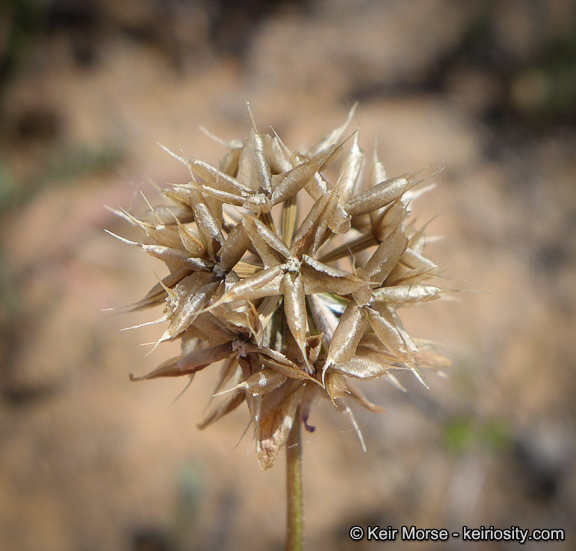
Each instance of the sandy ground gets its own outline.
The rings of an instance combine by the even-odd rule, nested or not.
[[[22,67],[4,87],[1,163],[0,273],[2,288],[0,318],[0,549],[8,551],[282,549],[284,533],[284,461],[264,474],[259,468],[242,408],[204,432],[196,429],[215,383],[215,373],[201,372],[183,396],[174,402],[186,383],[176,379],[132,384],[127,373],[144,374],[170,355],[170,343],[149,354],[140,344],[158,339],[159,326],[121,333],[119,329],[160,316],[160,311],[114,316],[100,310],[137,301],[164,271],[159,263],[105,235],[104,229],[135,237],[104,205],[140,212],[146,208],[139,191],[156,201],[154,185],[187,181],[186,170],[155,143],[216,164],[224,150],[198,130],[202,125],[224,139],[246,136],[250,125],[245,102],[249,100],[260,128],[273,127],[291,147],[305,147],[343,121],[350,106],[360,99],[357,117],[364,151],[371,151],[375,138],[389,174],[398,175],[435,163],[444,166],[437,188],[417,202],[413,213],[442,239],[430,245],[430,255],[444,269],[446,287],[464,289],[454,300],[407,310],[402,316],[410,333],[443,343],[453,362],[444,379],[429,373],[427,390],[405,377],[406,394],[381,381],[366,386],[366,393],[389,411],[385,417],[356,411],[369,450],[363,453],[350,423],[327,403],[318,405],[311,420],[319,429],[305,441],[306,538],[309,550],[378,549],[383,543],[352,542],[347,535],[351,525],[462,529],[464,525],[566,530],[566,541],[547,544],[558,550],[573,549],[576,512],[575,420],[576,200],[573,120],[553,119],[491,116],[505,93],[521,107],[535,99],[529,72],[504,82],[500,73],[452,59],[482,14],[482,2],[342,1],[289,3],[257,20],[231,18],[211,33],[209,3],[172,2],[165,11],[155,2],[99,3],[97,25],[80,31],[57,27],[35,39]],[[547,36],[561,37],[575,29],[571,1],[545,9],[538,39],[533,16],[509,0],[491,16],[495,31],[485,47],[505,52],[522,67]],[[517,544],[452,540],[448,544],[396,542],[389,549],[507,550]],[[151,37],[141,32],[160,23]],[[524,549],[542,549],[533,540]]]

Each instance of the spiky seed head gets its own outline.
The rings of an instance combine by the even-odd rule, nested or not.
[[[225,361],[214,394],[218,399],[198,427],[203,429],[246,402],[255,428],[256,449],[262,469],[271,468],[294,422],[303,422],[307,430],[314,430],[308,423],[312,403],[319,398],[329,399],[338,410],[352,414],[345,400],[350,398],[371,411],[384,411],[369,401],[352,381],[387,377],[398,386],[394,371],[410,370],[420,378],[419,367],[442,369],[448,362],[431,343],[413,340],[403,328],[397,311],[403,306],[437,299],[448,293],[427,281],[439,274],[438,267],[422,253],[427,239],[408,222],[410,202],[416,195],[412,189],[424,179],[420,172],[389,178],[374,148],[368,179],[363,180],[364,157],[356,131],[348,153],[341,156],[347,129],[355,112],[354,106],[344,124],[321,139],[307,153],[289,149],[276,134],[261,134],[254,123],[246,141],[218,142],[229,148],[217,168],[201,160],[179,158],[191,172],[191,182],[167,186],[163,192],[170,205],[152,208],[139,218],[120,210],[115,212],[144,231],[152,243],[142,244],[120,239],[165,262],[170,272],[139,302],[131,306],[131,311],[164,304],[164,314],[159,320],[169,324],[157,343],[180,339],[183,353],[136,380],[180,376],[190,376],[220,361]],[[336,178],[329,180],[324,171],[339,155],[342,159]],[[280,204],[278,217],[271,209]]]

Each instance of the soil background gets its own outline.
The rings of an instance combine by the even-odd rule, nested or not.
[[[120,328],[154,319],[160,311],[115,316],[101,310],[137,301],[164,273],[160,263],[106,235],[103,230],[136,237],[105,205],[139,214],[147,208],[140,191],[156,203],[156,186],[189,179],[185,168],[156,144],[215,164],[225,150],[199,130],[201,125],[223,139],[244,138],[249,132],[248,100],[261,130],[272,126],[290,147],[304,149],[342,122],[357,100],[361,147],[369,154],[376,138],[381,159],[392,177],[434,164],[445,166],[436,188],[414,204],[414,215],[441,239],[429,245],[430,256],[442,267],[447,287],[465,289],[456,299],[406,310],[402,316],[409,333],[443,343],[453,362],[444,379],[428,373],[429,390],[405,376],[406,394],[383,381],[372,382],[364,391],[389,412],[384,416],[355,411],[369,450],[363,454],[352,426],[328,403],[318,405],[310,420],[318,429],[304,441],[307,549],[344,551],[381,548],[382,542],[351,542],[347,532],[352,525],[460,529],[481,527],[566,530],[565,542],[526,542],[525,549],[571,550],[576,546],[576,349],[576,6],[574,1],[342,0],[124,0],[7,0],[0,5],[0,548],[4,551],[106,551],[281,550],[284,536],[284,460],[267,473],[259,470],[243,408],[202,432],[196,428],[216,382],[208,369],[176,400],[186,383],[178,379],[131,384],[127,373],[145,374],[170,355],[173,344],[164,344],[151,354],[138,344],[158,339],[159,325],[121,333]],[[516,542],[403,542],[397,539],[387,549],[508,550]]]

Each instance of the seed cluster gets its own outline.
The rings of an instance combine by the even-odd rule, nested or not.
[[[308,421],[311,405],[319,396],[329,399],[337,409],[353,416],[344,398],[351,398],[371,411],[381,411],[353,384],[354,379],[365,380],[385,376],[400,387],[392,372],[409,369],[419,378],[420,367],[440,368],[447,363],[430,343],[412,340],[403,328],[396,310],[402,306],[438,298],[448,292],[426,282],[439,274],[438,267],[422,253],[427,240],[423,232],[408,221],[411,201],[425,190],[415,191],[420,172],[389,179],[375,150],[367,178],[361,178],[364,156],[358,144],[358,134],[342,139],[354,113],[353,107],[345,124],[328,134],[304,154],[288,148],[276,134],[259,133],[254,122],[247,140],[223,143],[228,149],[217,167],[196,159],[180,159],[190,170],[191,182],[171,185],[161,191],[171,204],[152,208],[138,218],[124,211],[114,211],[147,233],[146,244],[121,239],[164,261],[170,271],[132,310],[165,304],[164,315],[157,322],[169,322],[158,343],[181,339],[182,352],[147,375],[132,380],[192,375],[212,364],[224,360],[215,394],[219,399],[198,427],[205,428],[246,401],[255,427],[256,449],[261,468],[271,468],[294,422],[302,422],[312,432]],[[348,140],[352,142],[348,153],[343,153]]]

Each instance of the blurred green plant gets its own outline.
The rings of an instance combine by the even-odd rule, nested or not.
[[[6,211],[30,201],[42,190],[50,186],[59,186],[76,185],[79,178],[96,172],[113,170],[125,157],[125,150],[115,139],[99,145],[83,145],[66,148],[51,148],[47,153],[44,160],[32,171],[32,175],[19,182],[15,177],[7,163],[0,158],[0,216]]]
[[[0,5],[0,21],[4,21],[0,25],[0,38],[3,34],[3,39],[0,39],[0,100],[1,100],[5,85],[10,78],[17,70],[31,48],[42,27],[45,17],[47,2],[39,0],[1,0]]]
[[[533,66],[525,69],[515,76],[515,86],[522,85],[530,92],[533,88],[533,93],[527,96],[527,101],[516,101],[515,106],[523,115],[541,122],[552,123],[562,123],[576,120],[576,33],[568,36],[555,37],[548,42],[541,55],[534,61]]]
[[[42,190],[52,186],[63,187],[77,185],[79,179],[95,172],[112,170],[125,156],[124,148],[116,141],[109,141],[100,146],[81,145],[68,148],[53,147],[47,150],[42,162],[32,169],[31,175],[22,180],[17,179],[7,163],[0,156],[0,220],[11,211],[22,208],[35,199]],[[12,383],[12,371],[23,348],[27,346],[25,337],[29,332],[33,332],[37,324],[44,323],[48,316],[47,311],[52,305],[48,303],[35,304],[33,313],[22,298],[36,272],[28,266],[18,268],[12,264],[9,256],[5,252],[0,241],[0,395],[14,403],[20,403],[45,394],[48,388],[23,389],[14,387]]]
[[[503,419],[495,419],[481,420],[474,417],[468,417],[460,416],[448,420],[444,425],[444,444],[447,449],[453,453],[459,454],[464,453],[477,448],[483,448],[495,453],[497,453],[507,449],[512,442],[512,434],[509,426]]]

